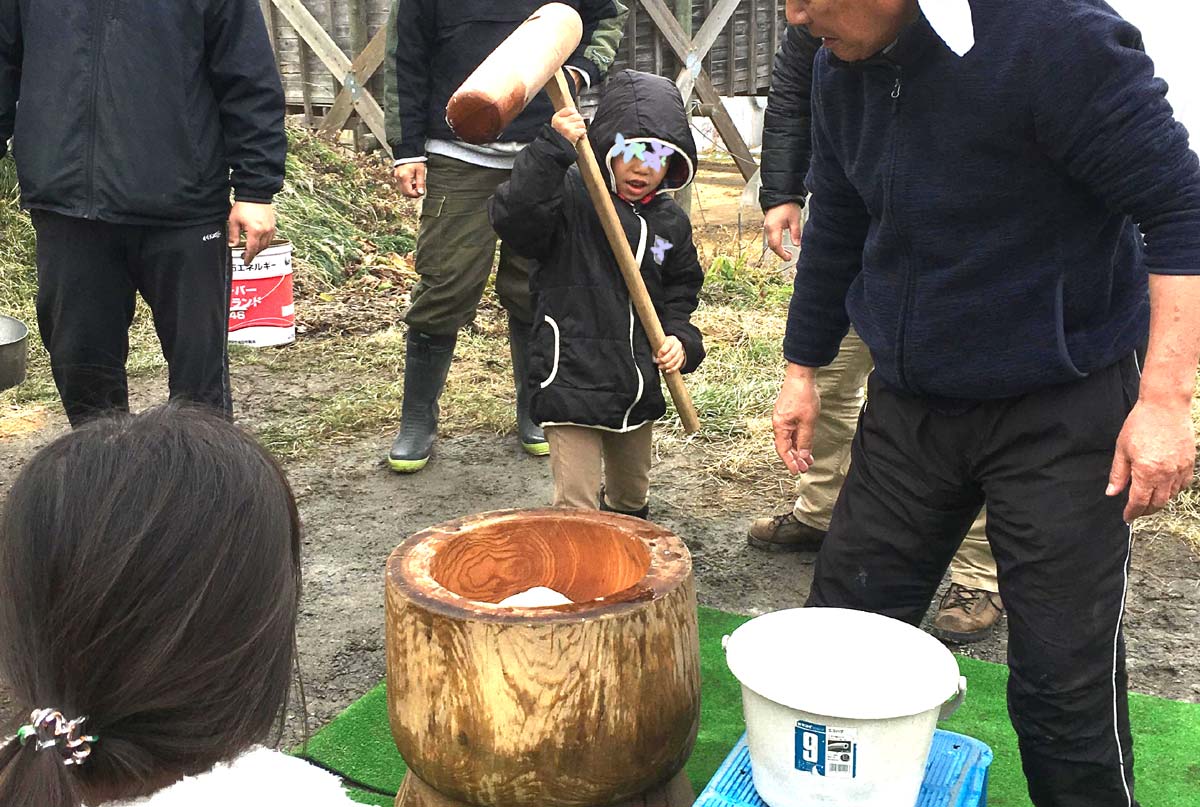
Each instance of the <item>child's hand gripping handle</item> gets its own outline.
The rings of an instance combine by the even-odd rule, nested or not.
[[[584,182],[615,256],[630,295],[632,303],[648,336],[652,352],[657,355],[666,337],[632,251],[627,241],[589,140],[585,134],[575,145],[578,153],[578,163]],[[691,397],[679,372],[664,373],[667,386],[686,433],[691,434],[700,430],[700,422]],[[559,70],[546,86],[546,90],[556,110],[574,105],[564,72]]]

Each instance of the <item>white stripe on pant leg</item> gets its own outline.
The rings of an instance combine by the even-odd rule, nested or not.
[[[1121,742],[1119,730],[1119,708],[1116,676],[1117,670],[1119,640],[1127,596],[1132,545],[1132,526],[1128,525],[1128,533],[1127,554],[1123,567],[1124,580],[1116,632],[1114,636],[1113,657],[1113,699],[1114,733],[1117,745],[1122,783],[1126,794],[1128,807],[1133,807],[1133,802],[1125,772],[1124,751]],[[1132,357],[1140,380],[1141,374],[1141,368],[1135,351]]]
[[[1121,765],[1121,784],[1126,792],[1126,802],[1129,807],[1133,807],[1133,794],[1129,794],[1129,783],[1124,770],[1124,749],[1121,745],[1121,723],[1117,716],[1121,706],[1117,704],[1117,648],[1121,640],[1121,624],[1124,620],[1124,606],[1129,595],[1129,558],[1133,556],[1133,525],[1129,525],[1129,540],[1126,550],[1126,560],[1121,568],[1124,578],[1124,583],[1121,588],[1121,609],[1117,613],[1117,631],[1112,638],[1112,733],[1117,739],[1117,757]],[[1138,360],[1138,352],[1133,352],[1133,366],[1141,379],[1141,365]],[[1131,727],[1128,734],[1134,735]]]
[[[1114,735],[1116,739],[1122,784],[1127,798],[1127,807],[1133,807],[1132,797],[1126,777],[1124,753],[1119,731],[1119,710],[1117,680],[1118,651],[1129,580],[1129,568],[1132,546],[1132,527],[1129,525],[1129,535],[1127,547],[1127,554],[1123,567],[1124,580],[1116,630],[1114,635],[1113,656],[1113,671],[1112,675],[1113,695]]]

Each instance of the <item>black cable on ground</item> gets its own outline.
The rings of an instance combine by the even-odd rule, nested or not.
[[[398,796],[397,792],[378,788],[360,781],[334,768],[319,760],[305,754],[300,754],[295,757],[302,760],[336,776],[346,784],[356,789],[370,793],[389,797],[394,799]]]

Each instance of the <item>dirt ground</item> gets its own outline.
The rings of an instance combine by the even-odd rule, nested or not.
[[[299,641],[310,729],[318,728],[385,677],[383,571],[387,556],[404,537],[424,527],[462,515],[501,508],[542,506],[550,500],[549,463],[523,455],[513,436],[467,435],[441,440],[431,466],[414,477],[391,474],[383,461],[389,437],[372,434],[287,464],[306,528],[304,551],[305,590],[299,625]],[[747,506],[696,494],[702,470],[687,453],[678,452],[654,469],[653,518],[679,534],[691,548],[701,604],[751,614],[802,604],[811,580],[813,555],[766,555],[747,548],[744,537],[748,520],[789,507],[784,484],[779,495]],[[1200,558],[1177,537],[1138,534],[1131,577],[1127,624],[1131,686],[1134,691],[1200,703]],[[64,416],[50,407],[19,408],[0,402],[0,497],[27,458],[67,428]],[[252,423],[272,407],[300,406],[328,383],[318,367],[286,379],[235,366],[234,383],[240,421]],[[741,183],[727,171],[711,172],[699,191],[705,219],[697,221],[703,239],[717,240],[734,228]],[[165,379],[158,377],[135,382],[134,405],[140,408],[165,398]],[[964,650],[972,656],[1003,662],[1006,645],[1003,626],[994,639]],[[0,685],[0,726],[17,717],[6,693]],[[298,740],[304,731],[297,708],[289,717],[286,741]],[[760,224],[747,213],[742,226],[750,234]]]

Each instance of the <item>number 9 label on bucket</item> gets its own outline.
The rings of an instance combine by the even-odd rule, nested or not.
[[[856,730],[823,725],[804,721],[797,721],[795,732],[795,769],[822,777],[851,779],[855,777],[857,766]]]

